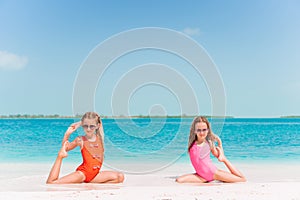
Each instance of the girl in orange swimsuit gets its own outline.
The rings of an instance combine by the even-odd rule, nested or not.
[[[47,180],[47,183],[61,184],[72,183],[80,183],[84,182],[89,183],[120,183],[124,181],[124,177],[123,173],[111,171],[100,171],[103,161],[104,147],[103,149],[104,133],[102,123],[100,117],[97,113],[93,112],[86,112],[83,116],[80,122],[74,123],[68,128],[64,136],[63,140],[63,144],[61,150],[60,150]],[[59,179],[59,174],[63,158],[67,157],[67,152],[73,149],[78,146],[81,148],[81,152],[83,160],[83,162],[76,170],[76,171],[60,178]],[[82,126],[85,132],[85,136],[80,136],[76,138],[73,142],[68,142],[69,137],[78,127]]]
[[[223,151],[221,139],[211,131],[210,124],[205,117],[196,117],[193,122],[191,126],[189,139],[188,150],[191,162],[196,172],[197,173],[191,174],[187,174],[179,177],[175,180],[180,183],[202,183],[217,180],[225,182],[242,182],[246,181],[246,179],[241,172],[238,171],[229,161],[225,156]],[[210,153],[217,157],[219,161],[224,163],[230,172],[219,170],[212,162],[210,157]],[[214,144],[216,142],[219,144],[216,148]]]

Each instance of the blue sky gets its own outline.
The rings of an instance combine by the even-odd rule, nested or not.
[[[0,115],[17,114],[49,114],[72,115],[72,96],[74,84],[80,66],[94,48],[105,40],[118,33],[132,29],[147,27],[161,27],[185,33],[204,48],[218,68],[223,81],[226,93],[226,114],[241,117],[276,117],[284,115],[300,115],[300,57],[300,1],[295,0],[281,1],[277,0],[255,1],[157,1],[36,1],[28,1],[0,0]],[[148,114],[152,107],[160,104],[166,114],[180,114],[180,110],[176,104],[176,100],[170,91],[152,85],[143,88],[134,94],[128,105],[131,114]],[[97,112],[107,115],[111,114],[109,99],[105,94],[116,85],[108,80],[116,79],[135,65],[130,65],[129,59],[119,60],[103,80],[107,82],[97,88],[96,103]],[[180,71],[180,66],[174,67],[189,80],[194,88],[198,99],[200,114],[211,114],[210,95],[205,89],[205,84],[191,72],[184,70]],[[160,61],[172,65],[177,58],[168,55],[159,61],[157,52],[141,52],[132,59],[139,59],[138,64]],[[125,71],[120,66],[126,63],[127,67]]]

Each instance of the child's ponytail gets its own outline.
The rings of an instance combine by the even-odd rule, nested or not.
[[[102,142],[102,146],[104,147],[104,131],[102,121],[99,115],[97,113],[97,119],[98,117],[97,121],[100,126],[100,128],[96,129],[96,136],[97,134],[100,138]]]

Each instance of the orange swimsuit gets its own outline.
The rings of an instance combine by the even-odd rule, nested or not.
[[[85,180],[83,181],[87,183],[91,181],[92,181],[99,172],[102,165],[103,159],[103,152],[104,150],[101,142],[99,136],[96,136],[96,140],[97,141],[93,142],[88,141],[86,137],[82,136],[83,143],[83,147],[81,150],[82,157],[83,159],[83,163],[75,170],[77,171],[81,171],[85,176]]]

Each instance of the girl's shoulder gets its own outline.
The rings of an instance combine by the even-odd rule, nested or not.
[[[190,151],[196,149],[194,148],[198,148],[197,142],[195,141],[194,141],[191,146],[190,149]]]

